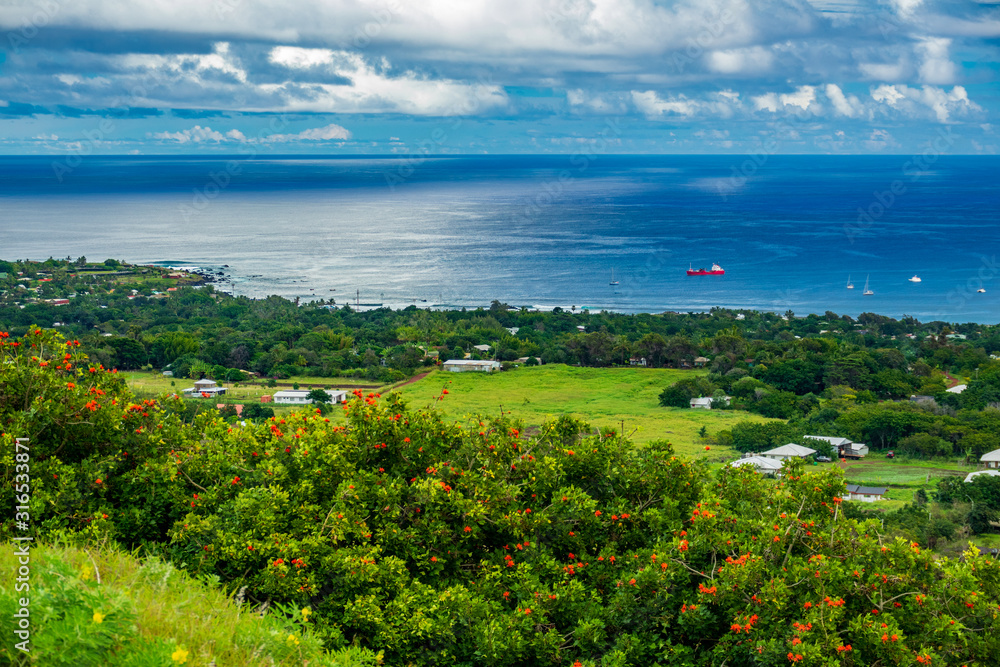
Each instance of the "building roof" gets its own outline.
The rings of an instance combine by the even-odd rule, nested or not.
[[[981,462],[985,462],[1000,461],[1000,448],[989,452],[983,455],[980,460]]]
[[[702,362],[702,363],[710,361],[708,358],[701,356],[694,358],[694,362]]]
[[[699,397],[690,399],[690,406],[700,405],[704,405],[711,406],[713,401],[713,397]]]
[[[499,362],[491,360],[480,360],[465,359],[461,360],[451,360],[444,362],[444,365],[463,365],[467,366],[478,365],[494,365],[499,366]]]
[[[966,384],[959,384],[945,390],[948,391],[946,392],[960,394],[966,390],[967,386]]]
[[[477,345],[473,346],[475,350],[476,349],[484,352],[489,350],[491,346],[484,344],[480,344],[482,345]]]
[[[754,456],[750,457],[739,459],[728,464],[733,467],[739,467],[745,465],[752,465],[758,468],[770,469],[771,470],[780,470],[782,467],[782,463],[778,461],[760,456]]]
[[[989,470],[984,470],[972,472],[967,475],[964,479],[964,482],[971,482],[976,477],[982,475],[991,476],[995,476],[1000,477],[1000,470],[991,469]]]
[[[816,450],[793,443],[791,443],[763,452],[762,455],[779,456],[793,456],[802,457],[811,455],[816,453]]]
[[[874,487],[855,485],[848,484],[847,487],[848,492],[853,494],[868,495],[884,495],[887,491],[887,487]]]
[[[805,438],[818,440],[822,440],[836,447],[853,444],[851,440],[842,437],[811,435],[807,435],[803,437]]]
[[[213,380],[207,379],[200,379],[193,384],[197,387],[205,387],[216,386],[217,382]]]

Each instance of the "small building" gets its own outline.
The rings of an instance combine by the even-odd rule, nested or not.
[[[273,393],[273,402],[277,404],[296,404],[300,405],[311,404],[315,401],[307,397],[311,390],[285,390]],[[334,404],[346,401],[347,392],[335,390],[324,390],[330,398],[329,402]]]
[[[960,394],[966,390],[968,384],[959,384],[945,390],[948,392],[956,394]]]
[[[449,360],[443,363],[444,370],[452,372],[487,372],[498,371],[501,367],[500,362],[489,360],[478,360],[464,359],[462,360]]]
[[[473,348],[479,351],[484,353],[488,353],[492,346],[484,344],[480,344],[482,345],[477,345],[473,346]]]
[[[260,402],[263,403],[271,403],[273,399],[271,395],[262,395],[260,398]]]
[[[829,443],[833,455],[839,458],[858,459],[862,458],[869,453],[869,449],[866,444],[853,442],[846,438],[830,436],[810,435],[805,435],[805,439],[817,440]]]
[[[783,466],[781,462],[774,459],[761,456],[749,456],[734,461],[729,464],[732,467],[753,466],[756,471],[761,474],[771,474],[780,477],[780,472]]]
[[[183,393],[192,397],[211,397],[224,395],[227,391],[225,387],[219,387],[214,380],[206,379],[201,379],[194,383],[195,386],[184,389]]]
[[[235,410],[237,416],[242,418],[244,406],[243,404],[216,404],[216,409],[221,410],[227,406],[227,405],[231,405]]]
[[[977,477],[982,475],[1000,477],[1000,470],[986,469],[988,470],[982,470],[969,473],[963,480],[967,483],[973,481]]]
[[[702,356],[694,358],[694,367],[702,367],[706,364],[710,362],[710,359]]]
[[[634,366],[647,367],[648,363],[645,357],[633,357],[629,359],[629,365]]]
[[[162,371],[161,375],[165,377],[173,377],[173,371],[169,370],[164,370],[166,371]]]
[[[53,299],[48,301],[49,304],[53,306],[64,306],[69,305],[70,301],[64,298],[62,299]]]
[[[847,492],[843,497],[844,500],[856,500],[864,502],[875,502],[883,499],[887,491],[887,487],[871,487],[847,484]]]
[[[986,468],[994,468],[992,469],[1000,468],[1000,449],[996,449],[983,455],[980,460],[982,464],[984,462]]]
[[[796,458],[806,459],[816,454],[816,450],[794,443],[791,443],[763,452],[761,456],[772,459],[781,460]]]
[[[518,327],[509,327],[505,329],[510,333],[511,336],[516,336],[518,332],[521,329]]]

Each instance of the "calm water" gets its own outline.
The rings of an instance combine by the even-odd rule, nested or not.
[[[494,297],[515,305],[605,308],[622,311],[704,310],[715,306],[808,312],[909,314],[927,320],[996,322],[1000,319],[999,192],[995,184],[1000,157],[943,157],[917,171],[905,156],[861,157],[771,156],[748,179],[733,175],[747,156],[660,156],[608,157],[489,156],[426,159],[418,163],[365,157],[319,159],[298,157],[229,161],[213,158],[86,157],[70,172],[55,174],[52,158],[0,158],[0,258],[36,258],[81,256],[217,268],[224,264],[237,294],[318,297],[394,305],[487,305]],[[725,277],[687,277],[684,270],[716,262],[726,269]],[[875,294],[862,296],[866,275]],[[849,275],[856,289],[844,289]],[[612,269],[619,285],[609,285]],[[907,282],[916,273],[923,282]]]

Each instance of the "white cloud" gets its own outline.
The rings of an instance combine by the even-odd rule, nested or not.
[[[906,77],[909,71],[909,67],[902,63],[860,63],[858,67],[864,77],[878,81],[895,82],[902,80]]]
[[[318,65],[331,64],[334,59],[334,51],[329,49],[307,48],[288,46],[276,46],[269,52],[269,61],[286,67],[295,69],[310,68]]]
[[[264,138],[265,142],[320,141],[347,140],[351,135],[347,129],[334,123],[327,126],[305,130],[296,134],[278,134],[270,135]]]
[[[857,97],[852,95],[849,97],[844,94],[840,87],[834,84],[827,84],[825,88],[826,95],[830,100],[837,114],[843,116],[853,118],[861,113],[861,103]]]
[[[895,107],[897,102],[906,96],[893,85],[882,85],[871,91],[871,96],[875,101],[887,104]]]
[[[771,68],[774,58],[772,51],[761,46],[721,51],[714,51],[707,55],[707,66],[709,70],[724,74],[757,73],[766,71]]]
[[[631,91],[632,101],[638,110],[651,119],[660,117],[666,114],[674,114],[682,116],[691,116],[696,112],[699,106],[697,102],[682,96],[666,100],[659,98],[655,91]]]
[[[779,95],[779,99],[784,106],[796,106],[804,110],[808,109],[809,107],[816,98],[815,89],[813,86],[799,86],[794,93],[784,94]]]
[[[917,88],[904,85],[882,85],[871,91],[871,97],[877,102],[885,104],[906,114],[911,117],[918,117],[929,110],[938,122],[944,123],[952,121],[952,115],[980,111],[981,107],[970,100],[965,87],[955,86],[947,92],[942,88],[931,86],[924,86]]]
[[[917,49],[924,57],[919,69],[920,78],[923,83],[946,85],[954,83],[956,76],[955,65],[949,60],[949,47],[952,40],[944,38],[928,38],[917,45]]]
[[[162,141],[174,141],[181,143],[223,142],[228,140],[245,141],[244,135],[238,130],[231,130],[224,134],[220,132],[213,130],[209,127],[203,127],[197,125],[192,128],[176,132],[166,132],[150,133],[148,137]]]
[[[765,110],[775,112],[778,110],[779,101],[776,93],[771,92],[758,96],[751,97],[755,110]]]

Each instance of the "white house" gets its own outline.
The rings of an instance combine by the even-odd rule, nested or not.
[[[296,404],[300,405],[311,404],[315,401],[307,397],[311,390],[283,390],[274,393],[272,399],[274,403],[287,404]],[[330,398],[329,402],[334,404],[344,402],[348,392],[335,390],[324,390]]]
[[[443,365],[444,370],[452,372],[490,372],[500,370],[500,362],[489,360],[477,360],[465,359],[463,360],[452,360],[446,361]]]
[[[816,450],[793,443],[790,443],[761,453],[762,457],[780,460],[795,458],[808,458],[815,454]]]
[[[971,482],[976,477],[981,475],[992,476],[1000,477],[1000,470],[981,470],[979,471],[971,472],[964,478],[964,482]]]
[[[756,471],[761,474],[773,474],[779,477],[782,467],[782,463],[777,460],[760,456],[751,456],[734,461],[729,464],[732,467],[753,466]]]
[[[968,384],[959,384],[945,390],[950,393],[960,394],[966,390]]]
[[[988,468],[1000,468],[1000,449],[996,449],[983,455],[980,460]]]
[[[858,500],[864,502],[874,502],[879,500],[883,500],[887,491],[887,487],[869,487],[849,484],[847,487],[847,493],[842,497],[846,500]]]
[[[724,405],[728,406],[731,398],[732,397],[727,396],[717,399],[710,397],[699,397],[690,399],[690,409],[711,409],[714,401],[718,400]]]
[[[484,353],[488,353],[491,347],[490,345],[482,344],[481,345],[477,345],[473,346],[473,348],[479,351]]]
[[[194,387],[190,387],[183,390],[183,393],[193,397],[201,397],[204,395],[211,397],[224,395],[227,391],[225,387],[219,387],[214,380],[206,379],[202,379],[194,382]]]
[[[861,458],[865,456],[869,453],[869,449],[866,444],[853,442],[846,438],[829,436],[809,435],[805,435],[805,439],[819,440],[829,443],[833,454],[838,457],[849,458]]]

